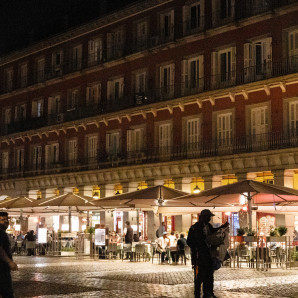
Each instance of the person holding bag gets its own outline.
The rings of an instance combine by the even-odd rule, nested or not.
[[[200,214],[198,222],[191,226],[187,239],[187,243],[191,250],[192,263],[194,270],[194,288],[195,298],[199,298],[201,294],[201,286],[203,283],[203,297],[206,298],[216,297],[213,292],[214,284],[214,270],[218,269],[218,263],[215,264],[215,252],[219,246],[223,243],[224,235],[221,237],[218,232],[222,233],[230,224],[227,222],[218,228],[214,228],[209,222],[214,215],[209,209],[204,209]]]

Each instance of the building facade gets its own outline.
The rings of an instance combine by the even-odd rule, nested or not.
[[[95,190],[103,197],[144,187],[160,184],[190,192],[196,187],[206,189],[248,178],[298,188],[298,6],[298,0],[271,1],[257,0],[218,0],[206,1],[150,0],[141,1],[76,28],[0,58],[0,100],[1,118],[0,141],[0,192],[9,196],[28,195],[35,198],[41,190],[42,196],[52,196],[57,189],[66,192],[77,186],[83,194],[92,196]],[[169,228],[185,231],[191,222],[189,217],[181,216],[169,219]],[[289,226],[294,226],[295,215],[278,220]],[[121,224],[130,216],[126,212],[119,215]],[[107,214],[101,213],[101,222],[107,222]],[[150,211],[145,217],[154,218]]]

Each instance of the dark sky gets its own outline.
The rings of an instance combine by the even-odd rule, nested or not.
[[[29,44],[65,30],[68,28],[84,23],[99,16],[101,11],[105,12],[102,7],[104,0],[0,0],[0,56],[4,55],[12,51],[25,47]],[[124,6],[142,0],[106,0],[106,13],[116,9],[120,9]]]

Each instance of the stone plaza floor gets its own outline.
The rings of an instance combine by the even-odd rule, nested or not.
[[[139,297],[143,298],[150,297],[193,297],[193,275],[190,263],[186,265],[161,265],[148,262],[135,262],[116,260],[94,260],[86,258],[80,259],[65,257],[35,257],[23,256],[14,258],[19,266],[19,271],[12,273],[15,293],[16,297],[107,297],[111,298],[118,297],[128,298],[133,297]],[[215,295],[219,297],[298,297],[298,269],[270,269],[266,271],[258,271],[254,269],[240,269],[222,268],[215,272]]]

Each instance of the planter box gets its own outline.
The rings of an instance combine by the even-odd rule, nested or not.
[[[286,242],[286,236],[268,236],[270,237],[266,237],[267,242]]]
[[[244,240],[244,236],[234,236],[234,241],[237,242],[243,242]]]
[[[245,242],[257,242],[257,236],[245,236],[244,239]]]
[[[298,267],[298,261],[291,261],[290,263],[290,267]]]
[[[75,251],[61,251],[61,256],[75,256]]]

